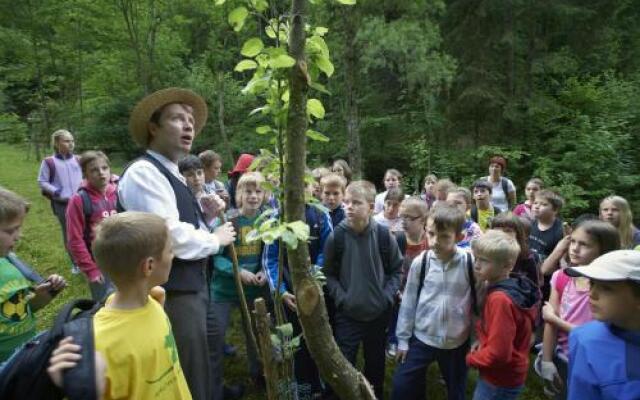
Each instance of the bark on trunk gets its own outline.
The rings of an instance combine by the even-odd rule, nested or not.
[[[346,31],[345,62],[346,104],[346,121],[348,137],[348,150],[349,164],[352,169],[354,177],[362,177],[362,154],[359,127],[359,120],[356,87],[357,83],[358,63],[357,47],[355,43],[357,25],[353,20],[353,15],[356,12],[350,9],[345,11],[345,18],[347,18],[345,25]]]
[[[226,131],[226,127],[224,121],[224,114],[225,110],[224,105],[225,100],[224,93],[224,74],[221,72],[217,72],[217,88],[218,110],[218,122],[221,136],[225,153],[225,157],[232,162],[234,161],[233,155]]]
[[[316,362],[323,378],[328,382],[341,399],[375,399],[372,388],[365,379],[343,356],[333,339],[321,289],[309,273],[308,252],[307,246],[301,245],[294,249],[288,248],[288,259],[298,306],[298,314],[306,342],[312,356]],[[290,55],[297,61],[290,73],[290,102],[288,116],[285,163],[286,167],[285,178],[285,221],[303,220],[305,207],[304,194],[304,173],[306,161],[306,139],[305,132],[307,127],[306,110],[306,96],[308,87],[306,65],[304,55],[305,33],[304,29],[306,6],[306,0],[292,0],[291,27],[289,42]]]

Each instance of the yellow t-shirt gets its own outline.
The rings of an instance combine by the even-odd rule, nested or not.
[[[495,208],[491,207],[489,209],[485,210],[478,209],[478,223],[480,227],[483,232],[487,230],[489,226],[489,221],[494,215],[494,209]]]
[[[106,375],[105,400],[126,398],[139,400],[182,399],[192,399],[178,358],[178,354],[170,323],[161,305],[150,297],[148,303],[140,308],[131,310],[109,309],[105,307],[98,311],[94,318],[94,326],[95,346],[104,358],[107,366]]]

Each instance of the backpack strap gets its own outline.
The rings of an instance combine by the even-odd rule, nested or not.
[[[334,229],[333,233],[334,253],[333,261],[335,266],[341,266],[342,258],[344,251],[345,230],[342,225],[337,225]]]
[[[27,279],[35,283],[39,283],[44,281],[44,279],[28,265],[17,257],[14,253],[9,253],[6,257],[11,264]]]
[[[475,276],[473,270],[473,261],[470,253],[467,252],[465,255],[466,257],[466,263],[467,271],[471,293],[472,311],[475,316],[479,315],[477,294],[476,289],[476,283]]]
[[[391,245],[390,241],[392,240],[390,231],[387,227],[377,223],[377,236],[379,249],[381,258],[383,265],[383,269],[385,272],[389,269],[391,264],[391,260],[390,249]]]
[[[85,224],[84,225],[83,238],[85,243],[90,244],[90,233],[91,235],[90,223],[91,217],[93,213],[93,207],[91,199],[89,194],[85,188],[82,187],[78,189],[78,193],[82,199],[82,203],[84,219]],[[90,249],[90,245],[88,248]]]
[[[53,156],[49,156],[44,159],[45,162],[49,170],[49,178],[48,183],[52,184],[55,178],[56,172],[55,162]]]
[[[558,275],[557,279],[556,280],[556,289],[558,293],[559,297],[558,298],[558,303],[560,304],[562,299],[563,293],[571,278],[566,274],[564,270],[561,270]]]
[[[512,202],[509,200],[508,193],[508,179],[504,177],[501,177],[501,184],[503,192],[504,192],[505,198],[507,201],[508,207],[510,210],[513,206]]]
[[[417,293],[416,296],[416,309],[418,304],[421,291],[424,285],[424,281],[427,273],[428,265],[427,266],[428,263],[430,267],[430,258],[428,261],[428,251],[424,251],[424,254],[421,261],[420,268],[418,287]]]
[[[395,237],[400,251],[403,256],[405,255],[407,246],[407,241],[406,237],[405,232],[401,231],[393,232]]]

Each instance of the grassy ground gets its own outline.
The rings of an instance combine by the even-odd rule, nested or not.
[[[83,276],[70,274],[70,261],[63,250],[60,228],[50,209],[48,201],[41,196],[36,181],[39,165],[37,160],[27,160],[24,148],[0,144],[0,185],[16,192],[29,200],[32,206],[24,224],[22,239],[16,250],[17,254],[32,265],[43,275],[54,273],[62,274],[70,285],[47,307],[38,313],[39,328],[45,329],[50,325],[55,315],[64,303],[74,298],[89,297],[88,289]],[[247,366],[239,316],[235,315],[227,341],[239,347],[239,355],[225,361],[225,375],[228,381],[247,384],[248,392],[245,398],[251,400],[265,399],[266,395],[253,388],[246,379]],[[428,372],[428,399],[438,400],[446,398],[445,387],[437,383],[438,369],[433,365]],[[529,400],[544,398],[539,380],[531,372],[521,399]],[[391,378],[394,367],[393,363],[388,363],[386,385],[387,397],[391,388]],[[469,375],[467,394],[470,399],[477,375],[473,370]]]

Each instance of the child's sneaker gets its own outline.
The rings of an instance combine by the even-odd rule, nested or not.
[[[388,359],[395,359],[397,352],[397,344],[393,343],[389,343],[386,350],[386,355]]]

